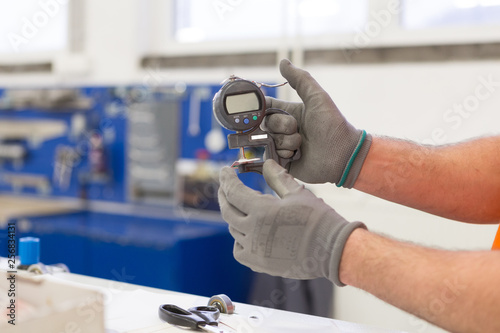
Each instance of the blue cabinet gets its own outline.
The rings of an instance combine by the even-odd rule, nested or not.
[[[29,229],[17,233],[18,237],[33,236],[41,238],[41,261],[46,264],[65,263],[73,273],[83,274],[113,280],[206,296],[222,293],[229,295],[234,301],[246,301],[253,274],[250,270],[237,262],[232,256],[233,240],[227,229],[227,225],[218,222],[186,221],[180,220],[86,212],[29,218]]]

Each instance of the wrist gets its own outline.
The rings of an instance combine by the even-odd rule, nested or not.
[[[340,282],[346,285],[356,286],[357,278],[357,270],[353,268],[356,261],[359,256],[363,256],[364,248],[365,241],[369,234],[368,230],[363,228],[357,228],[352,232],[347,240],[343,250],[341,259],[340,261],[338,274]]]
[[[340,274],[341,262],[344,256],[347,244],[353,233],[357,232],[357,230],[367,230],[366,225],[361,222],[345,222],[345,224],[336,234],[333,244],[332,254],[330,264],[330,273],[328,277],[330,281],[341,287],[347,285],[340,278]]]
[[[356,181],[361,171],[363,165],[370,149],[372,142],[372,137],[370,134],[366,134],[359,146],[355,156],[353,156],[352,163],[347,171],[345,181],[341,184],[336,186],[341,186],[349,189],[353,188]],[[362,132],[366,133],[365,131]]]

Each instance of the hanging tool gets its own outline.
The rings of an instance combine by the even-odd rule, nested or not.
[[[200,122],[201,103],[205,100],[210,96],[210,91],[207,87],[202,87],[194,90],[191,94],[189,104],[188,133],[190,136],[195,137],[201,133]]]
[[[73,147],[66,146],[62,145],[57,147],[56,154],[53,177],[55,182],[59,187],[63,191],[68,189],[71,181],[71,177],[72,171],[74,167],[79,160],[80,156]]]
[[[0,159],[21,160],[25,157],[27,153],[26,149],[23,145],[19,144],[9,143],[8,144],[0,143]]]
[[[240,173],[249,172],[253,172],[262,173],[262,169],[265,159],[271,158],[284,167],[290,162],[298,159],[301,155],[298,149],[291,158],[282,158],[277,154],[273,138],[265,131],[261,128],[261,124],[265,116],[276,114],[289,114],[282,110],[274,108],[266,108],[265,96],[260,88],[261,86],[270,87],[276,87],[281,86],[287,83],[272,85],[246,80],[232,75],[228,80],[225,81],[223,86],[215,95],[213,101],[213,113],[218,122],[225,128],[236,132],[237,133],[228,135],[228,145],[230,149],[240,148],[240,159],[232,164],[232,167],[237,167]],[[262,159],[259,158],[247,159],[245,155],[245,147],[264,147],[265,151]]]

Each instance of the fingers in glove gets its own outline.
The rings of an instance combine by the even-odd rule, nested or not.
[[[233,249],[233,253],[234,257],[238,262],[242,263],[240,258],[243,257],[244,257],[245,249],[242,244],[236,241],[235,241]]]
[[[273,160],[269,159],[264,163],[263,168],[263,174],[266,181],[269,186],[277,193],[280,198],[283,198],[289,194],[297,191],[303,188],[287,171]]]
[[[297,120],[293,116],[284,114],[272,114],[264,118],[264,125],[266,130],[272,133],[287,134],[293,134],[298,132]]]
[[[231,226],[229,226],[229,231],[231,235],[235,240],[241,244],[243,241],[246,235],[243,233],[242,233],[233,227]]]
[[[236,260],[241,263],[244,264],[241,260],[245,257],[246,251],[248,251],[248,249],[246,250],[248,239],[243,235],[234,229],[233,228],[229,228],[229,230],[231,234],[235,240],[233,248],[233,255]]]
[[[299,102],[290,102],[277,99],[272,97],[267,96],[265,97],[266,101],[266,107],[267,109],[272,108],[279,109],[285,111],[294,117],[295,119],[300,120],[302,112],[304,106],[303,103]]]
[[[287,150],[276,150],[277,153],[279,157],[287,159],[291,158],[294,155],[295,151]]]
[[[295,67],[287,58],[280,61],[280,71],[282,75],[289,83],[291,87],[295,90],[306,106],[313,102],[316,103],[333,103],[330,97],[319,84],[310,74],[310,73],[302,69]]]
[[[242,220],[246,217],[246,214],[245,214],[239,210],[230,203],[229,203],[223,190],[219,188],[218,195],[219,204],[223,219],[230,224],[236,223]]]
[[[270,133],[270,134],[274,141],[277,150],[285,150],[294,151],[300,148],[302,142],[302,138],[300,134],[298,133],[290,134],[292,135],[278,134]]]
[[[247,215],[242,212],[235,207],[228,201],[226,196],[223,191],[219,188],[219,203],[223,219],[228,223],[230,228],[236,230],[243,235],[250,233],[253,229],[254,225],[247,220]]]
[[[234,170],[228,167],[223,167],[220,173],[220,190],[223,191],[228,203],[244,214],[248,214],[258,208],[260,199],[263,195],[259,192],[251,189],[242,183],[236,174]]]

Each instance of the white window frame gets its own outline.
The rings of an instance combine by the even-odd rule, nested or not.
[[[152,17],[158,18],[158,13],[165,13],[169,16],[164,19],[155,19],[150,23],[151,31],[147,53],[168,56],[211,54],[229,54],[261,52],[271,51],[281,53],[285,55],[290,51],[294,52],[311,49],[336,49],[359,48],[399,47],[434,45],[450,45],[492,43],[500,42],[500,25],[486,26],[442,27],[417,30],[406,30],[399,24],[400,13],[393,14],[389,23],[378,21],[375,13],[386,12],[395,7],[402,11],[402,0],[369,0],[369,11],[367,22],[356,33],[330,34],[322,36],[285,36],[281,38],[233,40],[229,41],[211,41],[195,43],[181,43],[174,39],[174,25],[171,19],[174,14],[174,0],[157,0],[150,3],[148,19]],[[376,31],[377,25],[380,29],[380,33],[370,33],[369,29]]]
[[[0,56],[0,65],[13,66],[21,65],[40,64],[50,63],[53,67],[57,67],[59,63],[64,63],[75,62],[76,58],[78,63],[83,55],[82,45],[74,43],[74,39],[72,38],[77,30],[83,30],[83,21],[80,13],[76,12],[84,6],[84,0],[67,0],[68,12],[68,25],[66,48],[59,50],[32,52],[25,52],[3,53]]]
[[[151,34],[149,37],[149,43],[148,48],[151,54],[180,55],[213,54],[251,52],[255,52],[276,51],[277,48],[286,48],[287,44],[284,38],[248,39],[243,40],[217,41],[210,41],[194,43],[182,43],[177,41],[174,36],[174,24],[171,19],[175,14],[175,0],[157,0],[150,3],[148,10],[147,19],[156,18],[151,24]],[[164,13],[167,15],[165,19],[158,19],[158,13]]]

